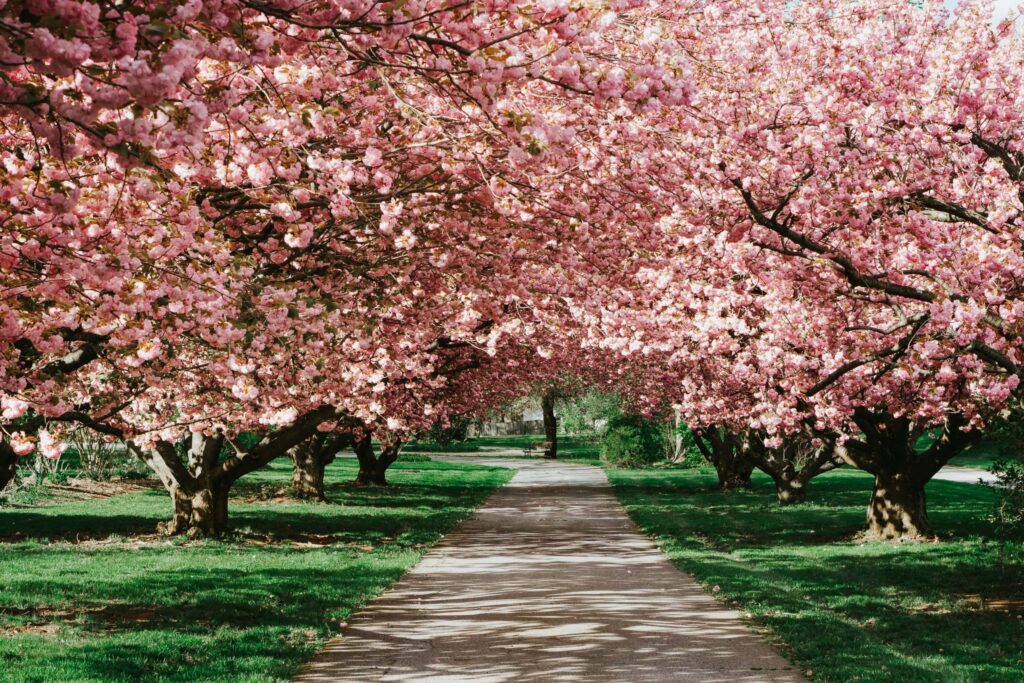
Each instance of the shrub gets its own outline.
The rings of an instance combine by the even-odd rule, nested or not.
[[[121,443],[106,439],[102,436],[84,427],[71,431],[67,436],[69,447],[63,457],[71,462],[77,456],[80,475],[86,478],[96,480],[109,480],[115,470],[127,460],[125,448]]]
[[[637,415],[621,415],[612,419],[609,423],[602,442],[600,455],[603,462],[616,467],[645,467],[664,457],[665,445],[661,427]]]
[[[420,453],[408,453],[404,452],[399,455],[399,461],[404,463],[419,462],[429,462],[432,460],[428,455]]]
[[[1009,535],[1015,535],[1024,530],[1024,462],[1005,458],[999,458],[993,464],[989,470],[998,478],[993,487],[997,493],[997,500],[993,517],[997,525]]]
[[[440,421],[435,422],[429,429],[420,435],[422,442],[430,442],[443,447],[455,443],[462,442],[467,439],[469,427],[472,423],[472,419],[464,416],[455,416],[450,418],[446,424]]]
[[[560,401],[559,427],[562,433],[580,435],[599,434],[604,426],[621,413],[621,400],[616,394],[604,393],[595,389],[591,389],[580,395]]]
[[[992,486],[997,495],[992,521],[999,546],[999,565],[1004,574],[1003,581],[1018,591],[1024,589],[1024,546],[1019,542],[1024,532],[1024,464],[1021,460],[1003,457],[996,460],[989,470],[996,475],[996,481]]]

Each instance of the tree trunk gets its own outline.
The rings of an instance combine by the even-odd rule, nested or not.
[[[807,484],[814,477],[841,465],[841,461],[837,459],[831,446],[820,445],[815,447],[810,439],[803,435],[794,435],[778,447],[767,447],[762,436],[751,432],[743,444],[756,466],[772,478],[776,488],[777,500],[780,505],[798,504],[805,501]]]
[[[752,486],[751,477],[753,470],[753,464],[745,461],[741,458],[732,457],[717,460],[713,462],[719,481],[719,487],[724,490],[728,490],[740,488],[748,488]]]
[[[910,472],[892,468],[879,471],[875,476],[874,485],[868,509],[868,537],[884,540],[909,540],[930,537],[932,534],[926,510],[925,481],[921,481]]]
[[[726,490],[741,488],[749,488],[751,484],[751,477],[755,464],[753,459],[742,446],[740,439],[735,435],[725,430],[712,426],[694,433],[695,443],[702,454],[715,468],[719,481],[719,488]]]
[[[318,432],[307,440],[291,449],[289,453],[294,465],[292,485],[294,495],[300,498],[315,500],[326,500],[324,488],[325,467],[335,460],[337,453],[352,438],[348,433],[338,434]]]
[[[387,486],[386,470],[397,460],[400,444],[394,444],[383,447],[379,457],[374,452],[370,437],[368,434],[365,438],[357,439],[353,445],[359,464],[359,470],[355,483],[361,486]]]
[[[6,443],[0,442],[0,491],[1,493],[15,476],[19,459],[12,449]]]
[[[198,487],[192,490],[176,488],[170,492],[172,499],[172,517],[170,521],[163,524],[161,530],[168,535],[177,535],[184,534],[192,538],[217,536],[227,530],[229,487],[222,485],[214,484]]]
[[[779,505],[790,505],[803,503],[806,499],[806,489],[804,480],[792,466],[786,465],[781,468],[778,474],[771,474],[776,487],[777,501]]]
[[[293,470],[292,487],[294,495],[299,498],[313,500],[325,500],[325,493],[324,488],[326,463],[317,458],[311,449],[299,447],[292,452]]]
[[[867,512],[867,537],[883,540],[913,540],[930,537],[932,533],[927,515],[925,486],[938,470],[980,435],[976,430],[963,430],[968,422],[961,414],[948,414],[939,434],[925,452],[916,452],[915,445],[925,430],[904,417],[858,408],[854,414],[854,419],[864,438],[849,438],[836,446],[836,453],[849,464],[874,475],[874,485]]]
[[[686,455],[683,436],[681,432],[682,422],[682,417],[681,412],[677,409],[673,409],[673,435],[672,462],[678,463],[682,462],[686,459]]]
[[[547,391],[542,398],[542,407],[543,423],[546,442],[550,444],[544,455],[547,458],[557,458],[557,419],[554,412],[555,406],[555,394],[551,391]]]
[[[337,411],[328,405],[306,413],[289,426],[264,436],[255,446],[247,448],[226,438],[223,433],[208,435],[193,432],[189,438],[189,447],[183,458],[173,443],[161,439],[151,448],[142,448],[129,440],[126,445],[155,472],[172,498],[172,518],[159,527],[167,534],[187,534],[191,536],[215,536],[227,529],[229,496],[232,485],[241,477],[284,455],[315,434],[319,425],[327,420],[337,418]]]

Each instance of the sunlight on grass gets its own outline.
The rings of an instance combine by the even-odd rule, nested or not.
[[[1004,564],[986,518],[992,508],[992,491],[980,486],[936,481],[928,486],[930,517],[943,542],[915,544],[858,543],[854,537],[863,527],[871,480],[862,473],[844,470],[824,475],[811,482],[809,504],[787,508],[777,507],[769,480],[759,474],[753,491],[722,493],[713,489],[714,475],[708,471],[688,470],[634,471],[609,470],[609,476],[629,514],[644,531],[656,538],[673,562],[708,587],[719,586],[717,596],[749,615],[781,642],[781,649],[818,681],[1020,681],[1024,676],[1024,598],[1019,564]],[[1019,539],[1008,548],[1019,561],[1024,546]]]
[[[0,594],[0,681],[284,681],[339,628],[339,623],[406,572],[441,535],[466,516],[511,475],[511,470],[428,462],[394,465],[391,488],[356,488],[347,483],[328,484],[330,503],[258,502],[259,497],[287,483],[291,470],[282,462],[241,482],[237,495],[230,508],[235,532],[223,541],[185,542],[157,537],[152,530],[170,512],[167,496],[158,490],[110,498],[0,512],[0,561],[5,579]],[[347,482],[355,476],[355,462],[345,459],[329,467],[327,482]]]

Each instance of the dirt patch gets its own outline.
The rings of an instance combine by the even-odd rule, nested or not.
[[[976,593],[964,593],[957,596],[962,602],[975,609],[990,611],[995,611],[1013,613],[1024,613],[1024,596],[1012,596],[1006,597],[992,596],[988,596]]]
[[[106,498],[145,491],[153,490],[158,487],[155,481],[132,479],[114,479],[107,481],[98,481],[87,479],[71,478],[65,484],[46,483],[46,489],[54,498],[49,502],[68,502],[82,500],[90,500]]]
[[[230,497],[232,502],[248,503],[268,503],[283,504],[309,502],[305,500],[294,496],[290,487],[268,486],[263,486],[253,490],[247,491],[235,496]]]
[[[113,628],[127,624],[145,624],[155,621],[159,618],[159,607],[150,605],[115,604],[67,608],[61,608],[49,606],[37,606],[25,608],[4,607],[0,609],[0,617],[11,616],[25,618],[25,623],[0,627],[0,635],[14,635],[30,633],[51,635],[56,634],[64,623],[81,624],[87,622],[99,622],[103,628]]]
[[[24,634],[55,636],[60,628],[60,624],[49,623],[45,624],[29,624],[13,626],[0,627],[0,637],[12,637]]]
[[[389,536],[376,540],[373,544],[362,541],[353,541],[343,535],[308,533],[298,532],[296,533],[283,533],[278,535],[258,534],[251,533],[239,534],[232,540],[242,544],[260,547],[269,546],[286,546],[303,549],[315,549],[335,546],[339,547],[357,549],[365,553],[394,540]]]
[[[914,612],[918,612],[932,614],[948,614],[952,611],[947,606],[934,603],[919,603],[909,607],[909,609]]]

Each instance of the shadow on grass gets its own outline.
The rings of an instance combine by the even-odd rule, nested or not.
[[[770,480],[757,476],[754,490],[724,493],[711,489],[714,475],[691,470],[626,472],[610,471],[618,496],[639,526],[656,538],[673,561],[708,586],[719,586],[719,595],[749,613],[782,641],[784,647],[816,680],[857,681],[1020,681],[1024,674],[1024,588],[1019,560],[1024,546],[1019,538],[999,543],[987,518],[992,509],[993,491],[977,485],[938,481],[928,485],[929,515],[941,542],[900,544],[854,542],[863,525],[872,479],[861,473],[844,470],[827,474],[810,482],[808,504],[785,508],[776,505]]]
[[[20,660],[25,667],[16,680],[238,680],[250,680],[257,674],[277,679],[287,678],[300,660],[338,630],[336,621],[391,584],[405,572],[407,562],[391,562],[377,568],[372,561],[338,562],[333,570],[322,565],[313,580],[310,569],[265,569],[251,573],[240,567],[209,574],[187,570],[166,571],[121,582],[119,588],[124,596],[161,598],[181,596],[174,604],[154,605],[149,601],[116,603],[117,609],[109,609],[110,601],[82,603],[58,621],[63,642],[57,652],[45,638],[21,643],[19,648],[0,647],[0,656],[11,664]],[[32,623],[33,614],[22,615],[21,621]],[[34,621],[54,619],[45,612]],[[47,662],[37,661],[45,648]]]
[[[423,551],[509,477],[509,471],[458,465],[395,472],[398,485],[372,491],[337,483],[330,488],[336,503],[231,503],[231,516],[236,532],[225,539],[181,544],[156,537],[152,532],[169,511],[168,497],[158,492],[0,512],[0,533],[20,532],[42,539],[0,544],[0,562],[5,574],[0,600],[0,646],[0,681],[256,681],[285,679],[338,628],[337,622],[387,587],[417,561]],[[123,535],[95,543],[69,544],[85,534],[97,537],[113,533]],[[332,478],[348,477],[353,468],[337,467]],[[271,472],[263,479],[272,480],[284,472]]]
[[[328,468],[327,503],[292,500],[256,501],[246,500],[262,487],[279,485],[286,491],[291,469],[285,464],[275,463],[266,471],[237,483],[233,489],[229,512],[229,529],[283,539],[300,539],[311,534],[358,533],[371,528],[381,530],[383,536],[399,533],[415,519],[419,523],[447,526],[461,518],[491,491],[506,469],[444,463],[419,463],[394,466],[392,476],[396,483],[386,487],[363,487],[352,484],[357,469],[354,463],[342,461]],[[0,509],[0,543],[29,539],[46,539],[52,542],[77,542],[115,537],[152,538],[156,533],[158,524],[170,518],[171,504],[168,494],[160,489],[112,497],[55,504]]]

